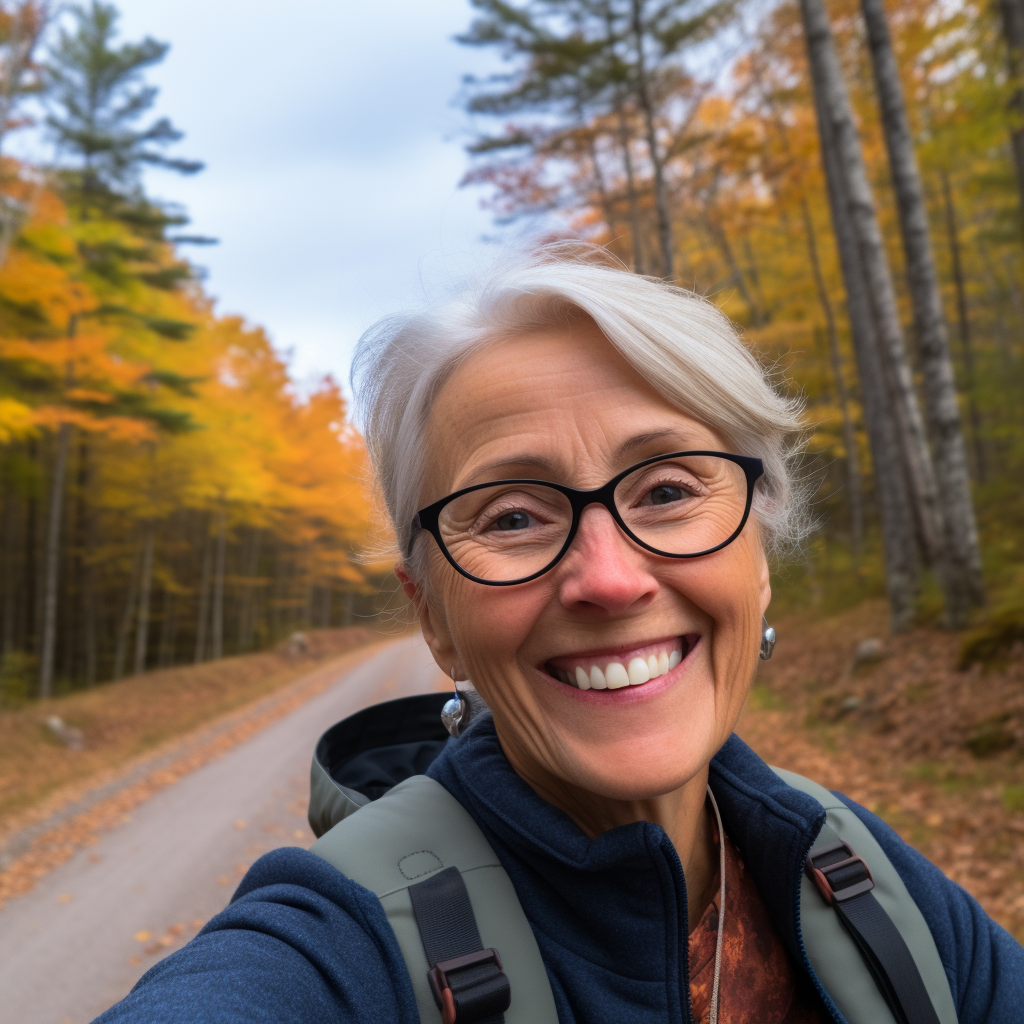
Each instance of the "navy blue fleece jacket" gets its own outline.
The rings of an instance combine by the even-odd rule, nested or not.
[[[689,1021],[686,895],[681,863],[661,827],[640,821],[588,840],[567,816],[542,800],[515,774],[502,752],[490,721],[486,718],[444,751],[428,771],[471,813],[506,868],[537,938],[554,992],[560,1024],[647,1024]],[[356,1024],[419,1024],[411,983],[389,925],[374,895],[302,849],[282,849],[262,857],[247,873],[229,905],[186,946],[150,969],[127,997],[99,1018],[97,1024]],[[945,967],[961,1024],[1010,1024],[1024,1019],[1024,948],[986,915],[977,902],[866,810],[847,801],[876,837],[924,914]],[[803,964],[797,932],[796,893],[803,859],[824,818],[819,803],[784,784],[743,742],[733,736],[712,762],[711,783],[729,835],[738,847],[795,962]],[[843,1019],[825,999],[837,1023]]]

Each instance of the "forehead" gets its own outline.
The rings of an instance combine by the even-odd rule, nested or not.
[[[690,448],[721,448],[715,432],[672,405],[625,360],[590,320],[581,317],[558,327],[534,331],[494,343],[468,357],[444,386],[431,410],[426,432],[427,481],[423,501],[432,501],[453,490],[489,479],[518,476],[552,479],[582,487],[597,486],[624,467],[651,455]]]

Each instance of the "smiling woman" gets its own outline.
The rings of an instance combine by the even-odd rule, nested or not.
[[[946,1024],[1013,1020],[1024,995],[1024,952],[981,908],[863,808],[804,779],[768,767],[733,734],[760,656],[771,657],[774,635],[764,619],[771,597],[768,553],[798,539],[807,521],[792,473],[801,425],[799,403],[780,395],[718,310],[693,295],[608,265],[589,250],[559,246],[503,263],[492,277],[439,308],[387,321],[363,338],[354,378],[369,447],[401,551],[396,569],[437,664],[458,683],[441,717],[453,738],[442,744],[434,696],[372,708],[328,731],[316,749],[310,819],[323,838],[309,851],[277,852],[254,865],[230,907],[191,944],[150,972],[108,1020],[298,1021],[546,1024],[718,1020],[747,1024]]]

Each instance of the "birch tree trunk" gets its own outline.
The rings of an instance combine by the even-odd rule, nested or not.
[[[148,649],[149,628],[155,532],[155,524],[151,521],[146,522],[143,545],[137,627],[135,641],[134,674],[139,675],[145,671],[146,657]]]
[[[919,590],[919,566],[913,526],[912,499],[902,465],[899,435],[892,411],[874,321],[870,311],[867,278],[847,195],[842,156],[838,148],[831,119],[826,115],[819,65],[813,59],[811,65],[822,159],[832,220],[847,297],[847,306],[864,407],[864,417],[872,455],[876,498],[880,514],[891,628],[894,633],[905,631],[911,623]]]
[[[57,446],[50,500],[46,546],[43,609],[43,626],[40,653],[40,670],[39,695],[41,699],[49,699],[52,693],[56,638],[58,593],[58,574],[66,473],[71,436],[71,425],[64,421],[58,429]]]
[[[896,416],[900,460],[907,475],[913,512],[928,560],[936,569],[949,615],[962,605],[963,596],[955,592],[944,536],[944,524],[931,455],[906,353],[892,276],[848,94],[832,38],[829,22],[822,0],[800,0],[819,118],[826,120],[837,158],[837,171],[842,177],[842,192],[857,245],[866,293],[864,297],[872,318],[885,379]]]
[[[1018,191],[1021,227],[1024,231],[1024,84],[1020,83],[1024,75],[1024,0],[999,0],[1003,23],[1004,36],[1008,50],[1008,68],[1011,78],[1019,84],[1010,101],[1011,113],[1016,116],[1016,123],[1011,128],[1010,139],[1015,168]]]
[[[967,455],[960,418],[957,391],[923,191],[906,110],[900,77],[882,0],[861,0],[898,211],[923,379],[926,414],[933,454],[936,482],[942,495],[942,519],[947,566],[946,611],[950,626],[963,626],[971,605],[983,605],[985,598],[981,553],[970,482]]]
[[[986,462],[984,446],[981,434],[981,418],[977,400],[974,356],[964,274],[962,260],[957,217],[949,175],[943,170],[940,174],[943,198],[945,224],[957,302],[958,323],[964,372],[964,392],[971,432],[977,478],[982,483],[986,477]]]
[[[653,105],[646,65],[645,44],[646,32],[643,19],[644,0],[632,0],[632,27],[636,56],[636,93],[638,104],[643,115],[649,156],[651,162],[659,242],[661,250],[662,276],[669,281],[674,277],[674,240],[666,193],[663,162],[657,139]]]

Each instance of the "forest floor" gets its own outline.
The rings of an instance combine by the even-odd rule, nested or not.
[[[887,636],[885,604],[871,602],[825,620],[804,613],[775,621],[779,639],[773,661],[762,666],[737,731],[769,763],[798,772],[847,795],[872,810],[983,904],[987,912],[1024,942],[1024,652],[1018,643],[1000,665],[957,670],[962,638],[929,627],[895,637]],[[875,650],[858,665],[857,648],[873,638]]]
[[[271,650],[195,665],[155,671],[54,699],[0,710],[0,869],[21,853],[21,848],[36,832],[82,811],[82,800],[91,803],[95,794],[124,789],[127,776],[150,776],[166,749],[168,762],[180,760],[179,740],[209,723],[220,747],[232,744],[255,729],[257,720],[273,720],[297,702],[306,700],[337,675],[333,670],[341,656],[387,638],[369,627],[312,631]],[[62,723],[55,732],[46,722],[54,717]],[[296,681],[304,681],[293,694]]]

